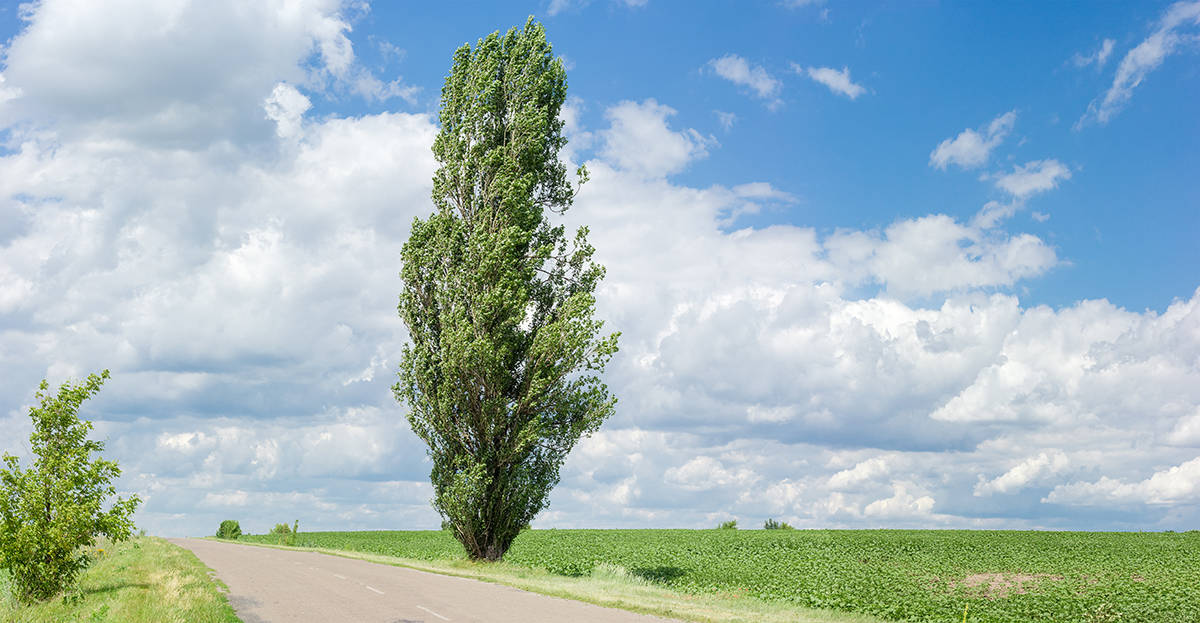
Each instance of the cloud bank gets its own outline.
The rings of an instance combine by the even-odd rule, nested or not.
[[[310,105],[362,77],[338,2],[203,12],[185,2],[139,12],[134,25],[101,6],[37,4],[7,57],[1,118],[8,132],[0,165],[0,424],[6,449],[19,453],[30,428],[24,411],[40,378],[56,383],[108,366],[114,378],[87,411],[125,471],[120,486],[144,496],[138,524],[158,534],[209,534],[221,519],[238,517],[249,531],[298,517],[308,529],[435,528],[425,455],[390,392],[405,331],[395,312],[400,252],[411,218],[428,213],[435,122],[426,114],[405,112],[314,118]],[[1177,527],[1199,519],[1195,473],[1200,446],[1200,291],[1159,313],[1131,311],[1094,299],[1055,309],[1022,305],[1019,286],[1060,266],[1054,246],[1035,235],[937,213],[901,217],[875,228],[822,231],[800,225],[742,226],[739,216],[794,203],[796,198],[761,180],[696,187],[672,179],[719,145],[692,129],[674,126],[671,106],[645,98],[606,106],[602,129],[569,124],[576,159],[592,172],[566,224],[586,224],[608,275],[599,293],[599,315],[624,335],[607,380],[621,400],[617,415],[573,453],[539,526],[709,526],[732,516],[751,524],[770,516],[802,527]],[[981,167],[1016,119],[1012,112],[938,145],[931,166]],[[1025,163],[995,181],[1003,190],[1032,201],[1068,175],[1054,159]],[[751,65],[730,61],[730,74],[767,100],[777,92]],[[180,39],[166,36],[185,21],[197,30]]]

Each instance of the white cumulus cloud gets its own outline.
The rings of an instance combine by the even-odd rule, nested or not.
[[[768,101],[769,106],[776,107],[783,103],[777,96],[781,88],[781,82],[770,74],[760,65],[753,64],[737,54],[728,54],[709,61],[708,66],[719,76],[737,85],[749,88],[758,97]]]
[[[864,507],[863,512],[864,516],[885,519],[922,518],[929,516],[936,502],[934,498],[928,495],[921,495],[910,491],[910,486],[903,483],[898,483],[893,486],[893,493],[892,497],[875,500]]]
[[[283,138],[296,137],[300,132],[303,114],[311,107],[311,101],[294,87],[285,83],[281,83],[276,85],[264,102],[264,108],[268,117],[276,123],[276,134]]]
[[[1200,447],[1200,408],[1197,408],[1191,415],[1187,415],[1179,419],[1169,436],[1168,441],[1173,444],[1183,446]]]
[[[930,166],[943,170],[953,164],[965,169],[975,168],[986,164],[992,150],[1002,143],[1011,131],[1016,121],[1016,111],[1010,111],[997,117],[986,126],[978,130],[967,128],[952,139],[944,139],[930,154]]]
[[[1016,165],[1011,173],[995,175],[995,185],[1018,199],[1022,199],[1056,188],[1061,180],[1071,179],[1071,172],[1065,165],[1054,159],[1047,159],[1027,162],[1023,165]]]
[[[680,172],[692,161],[707,156],[707,149],[717,143],[711,136],[706,137],[693,129],[674,131],[668,127],[667,118],[677,113],[673,108],[650,99],[643,102],[623,102],[609,109],[605,114],[611,124],[610,128],[602,134],[603,144],[602,154],[620,168],[648,177],[660,177]]]
[[[1200,500],[1200,456],[1188,461],[1154,473],[1144,480],[1132,482],[1105,476],[1094,482],[1076,482],[1056,486],[1047,496],[1044,501],[1052,503],[1085,506],[1104,506],[1112,503],[1123,504],[1135,503],[1150,504],[1194,503]]]
[[[871,481],[888,475],[891,471],[886,457],[875,457],[859,463],[852,468],[840,471],[831,476],[828,482],[829,487],[833,489],[843,489],[853,487],[862,483]]]
[[[980,479],[974,490],[975,496],[985,496],[994,493],[1008,493],[1019,490],[1040,478],[1060,473],[1068,467],[1069,463],[1068,457],[1060,451],[1050,451],[1025,459],[1001,475],[989,480]]]
[[[805,74],[813,80],[829,88],[833,93],[845,96],[853,100],[866,92],[866,88],[853,82],[850,77],[849,69],[845,66],[840,70],[827,67],[809,67],[805,68],[793,63],[793,69],[798,73]]]

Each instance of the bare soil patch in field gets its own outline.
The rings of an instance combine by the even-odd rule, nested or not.
[[[1044,573],[1033,574],[1011,573],[977,573],[958,580],[949,581],[949,588],[965,587],[970,592],[991,600],[1005,598],[1012,594],[1025,594],[1038,586],[1043,581],[1062,581],[1064,576]]]

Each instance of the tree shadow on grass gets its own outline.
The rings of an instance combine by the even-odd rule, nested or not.
[[[124,589],[131,588],[150,589],[153,585],[143,582],[118,582],[116,583],[111,583],[98,586],[81,589],[79,593],[86,596],[100,594],[116,592]]]
[[[661,584],[667,584],[685,574],[684,570],[678,567],[661,565],[653,567],[641,567],[630,570],[630,573],[651,582]]]

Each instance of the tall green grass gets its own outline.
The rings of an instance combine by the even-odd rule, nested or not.
[[[105,549],[98,559],[80,578],[78,586],[59,597],[32,606],[21,606],[12,599],[7,575],[0,570],[0,621],[7,623],[58,623],[66,621],[129,623],[160,623],[174,621],[193,623],[240,623],[218,584],[208,576],[208,570],[192,553],[155,537],[137,537]]]

